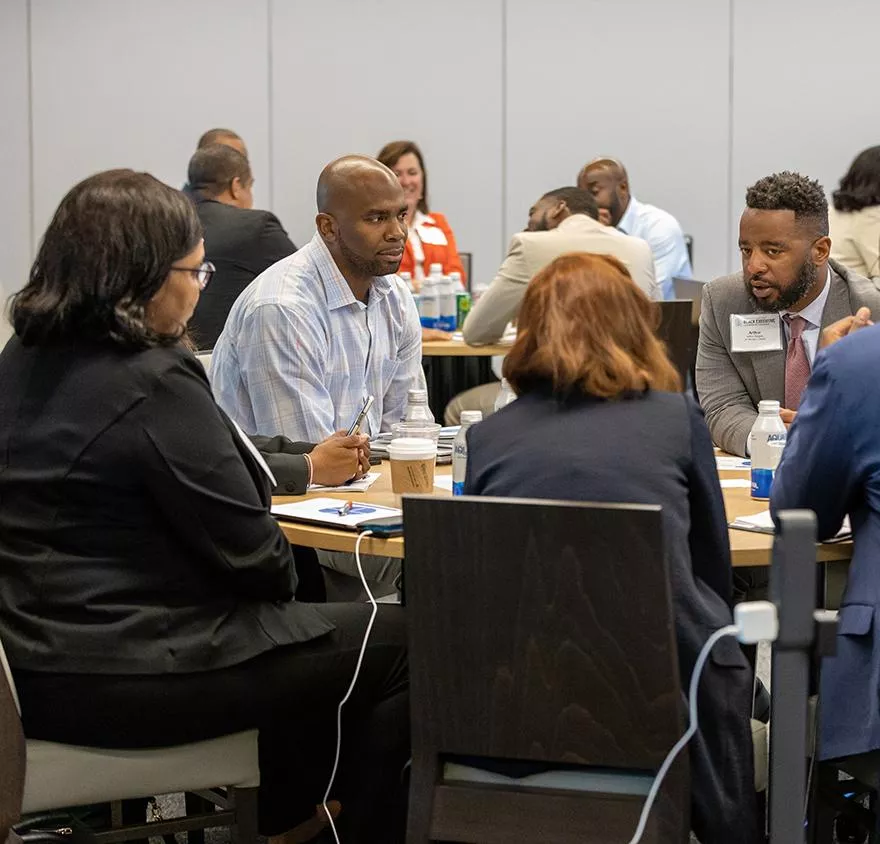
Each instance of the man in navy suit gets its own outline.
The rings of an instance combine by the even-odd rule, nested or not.
[[[819,755],[822,760],[880,750],[880,577],[880,391],[874,388],[870,373],[876,372],[880,355],[880,327],[869,327],[854,333],[867,319],[859,312],[848,326],[838,324],[823,334],[823,351],[818,355],[775,477],[771,500],[772,511],[804,507],[817,513],[819,539],[828,539],[838,532],[845,516],[849,513],[854,533],[854,553],[839,617],[836,656],[825,659],[822,664]]]

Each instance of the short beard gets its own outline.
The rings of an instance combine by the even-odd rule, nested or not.
[[[790,286],[784,289],[778,289],[778,298],[773,303],[766,303],[754,296],[750,284],[750,280],[746,279],[746,287],[750,300],[757,310],[768,312],[777,312],[791,308],[807,294],[818,278],[818,266],[807,259],[802,265],[796,277]]]
[[[548,215],[546,210],[541,218],[538,222],[537,222],[533,231],[537,231],[544,232],[550,230],[548,219]]]
[[[612,225],[616,227],[619,223],[625,210],[622,206],[622,203],[616,189],[609,203],[608,210],[612,221]]]
[[[383,263],[377,260],[368,260],[357,254],[348,247],[344,240],[340,237],[338,240],[340,251],[342,255],[352,268],[361,273],[368,276],[377,277],[396,273],[400,263],[389,273]]]

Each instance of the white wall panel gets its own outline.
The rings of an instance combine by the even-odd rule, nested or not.
[[[73,184],[93,172],[114,167],[140,168],[177,187],[185,181],[187,163],[202,132],[212,126],[227,126],[239,132],[247,142],[255,173],[257,202],[268,205],[268,165],[267,0],[152,0],[146,3],[133,0],[32,0],[33,111],[34,121],[35,218],[38,235],[42,232],[61,197]]]
[[[272,53],[273,168],[275,208],[297,244],[304,244],[314,233],[316,179],[324,165],[337,156],[354,152],[375,155],[386,141],[405,138],[416,140],[425,154],[431,208],[448,216],[460,249],[474,253],[476,281],[490,280],[501,256],[502,135],[501,106],[501,0],[449,0],[442,4],[402,4],[388,0],[324,0],[320,3],[271,0]]]
[[[734,79],[732,116],[734,132],[731,210],[735,229],[744,206],[746,187],[765,175],[785,169],[796,170],[820,181],[830,198],[855,155],[864,148],[880,143],[880,111],[876,96],[878,79],[877,34],[880,29],[880,4],[875,0],[838,0],[832,4],[815,0],[735,0],[733,54]],[[732,243],[731,263],[739,265],[735,238]]]
[[[0,112],[3,116],[0,146],[4,169],[4,198],[0,206],[0,311],[4,311],[7,297],[25,284],[31,258],[30,225],[31,214],[29,180],[30,168],[28,103],[27,8],[26,0],[3,0],[0,4]],[[6,318],[0,315],[0,348],[12,333]]]
[[[507,193],[506,226],[508,235],[524,227],[529,206],[545,191],[573,183],[582,164],[600,154],[622,159],[629,173],[632,190],[639,199],[667,209],[695,239],[695,275],[705,279],[723,270],[728,247],[729,45],[729,0],[541,0],[507,0]]]

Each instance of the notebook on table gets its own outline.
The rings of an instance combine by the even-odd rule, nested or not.
[[[728,526],[735,529],[768,534],[775,534],[775,527],[769,510],[765,510],[755,514],[737,517]],[[847,541],[851,539],[852,535],[849,517],[847,516],[844,520],[840,531],[832,538],[824,541],[828,543],[834,543]]]
[[[373,504],[355,503],[345,515],[339,515],[340,508],[346,503],[343,499],[329,498],[314,498],[294,503],[272,505],[271,514],[280,520],[301,522],[339,529],[358,531],[361,524],[380,518],[402,516],[402,510]]]

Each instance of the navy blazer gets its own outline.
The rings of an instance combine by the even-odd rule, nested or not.
[[[108,674],[152,674],[206,671],[240,663],[277,646],[307,641],[334,628],[314,607],[292,600],[297,578],[289,543],[269,512],[269,481],[230,421],[214,402],[202,365],[181,345],[129,353],[110,343],[26,347],[14,336],[0,354],[0,635],[13,668],[38,671]]]
[[[699,651],[713,630],[731,623],[732,575],[725,511],[710,436],[701,411],[691,398],[679,394],[650,391],[612,402],[583,396],[563,404],[547,393],[530,392],[469,430],[465,494],[662,505],[665,550],[669,568],[676,626],[681,682],[686,690]],[[701,679],[700,729],[691,744],[692,826],[702,841],[753,842],[756,828],[753,756],[751,734],[752,673],[737,641],[728,637],[716,643]]]
[[[871,327],[846,338],[818,354],[774,480],[771,501],[772,512],[795,508],[811,509],[817,514],[819,539],[831,538],[840,529],[844,516],[849,513],[854,536],[854,553],[839,617],[836,656],[822,660],[819,758],[834,758],[880,749],[880,578],[880,395],[874,382],[880,356],[880,327]]]

